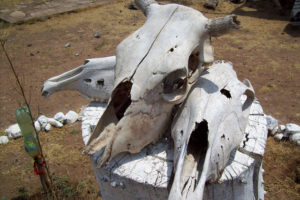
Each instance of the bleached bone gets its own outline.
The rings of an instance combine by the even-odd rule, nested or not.
[[[229,31],[234,28],[239,28],[240,23],[237,19],[237,16],[233,15],[228,15],[228,16],[211,19],[209,19],[209,21],[207,25],[207,27],[211,36],[219,36]]]
[[[217,181],[220,177],[222,172],[227,164],[232,151],[237,149],[242,141],[247,123],[250,107],[254,99],[254,93],[249,83],[245,84],[239,81],[230,63],[219,62],[214,64],[200,77],[198,81],[193,87],[188,98],[175,118],[172,127],[172,135],[175,147],[174,148],[175,175],[169,198],[170,200],[195,199],[202,199],[203,194],[206,182],[212,182]],[[243,104],[241,102],[242,95],[246,95],[247,97]]]
[[[105,149],[99,165],[103,165],[113,157],[122,152],[136,153],[141,151],[145,146],[158,140],[170,124],[172,112],[176,105],[182,103],[188,95],[191,88],[197,81],[200,74],[202,63],[213,62],[213,49],[210,44],[210,32],[209,27],[210,21],[198,11],[187,7],[175,4],[161,5],[156,4],[155,1],[140,1],[136,0],[136,4],[140,6],[145,13],[147,17],[145,24],[118,45],[116,56],[115,79],[114,88],[108,105],[89,140],[84,153],[92,154],[105,147]]]
[[[139,9],[141,9],[143,13],[147,16],[148,12],[148,9],[151,4],[156,4],[158,3],[154,0],[145,0],[141,1],[139,0],[135,0],[135,4],[137,5]]]
[[[87,59],[83,65],[57,76],[51,78],[47,80],[44,84],[41,92],[43,96],[49,97],[53,93],[58,91],[67,90],[77,90],[82,93],[83,96],[91,99],[97,101],[103,102],[107,102],[110,96],[111,92],[113,88],[114,76],[114,68],[116,61],[115,55],[110,57],[90,59]]]

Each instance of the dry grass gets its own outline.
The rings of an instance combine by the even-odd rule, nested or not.
[[[48,133],[40,132],[40,138],[51,172],[56,174],[54,176],[56,186],[59,190],[58,192],[60,196],[75,198],[83,197],[89,199],[98,199],[98,187],[94,178],[90,162],[89,157],[82,154],[83,146],[81,138],[81,134],[72,134],[72,131],[79,129],[79,123],[74,125],[68,125],[61,129],[54,128]],[[8,198],[20,195],[18,190],[23,187],[27,195],[32,196],[41,195],[41,190],[38,176],[33,175],[33,161],[25,152],[23,145],[23,138],[11,140],[8,145],[0,145],[0,179],[6,181],[6,185],[3,185],[0,190],[0,194]]]
[[[282,195],[283,193],[290,197],[289,199],[300,199],[300,176],[299,172],[300,168],[300,149],[297,145],[292,144],[288,141],[282,142],[277,142],[272,137],[268,138],[266,151],[264,157],[263,166],[265,170],[264,178],[265,180],[265,190],[268,192],[265,199],[285,199]]]
[[[48,100],[38,98],[41,85],[47,78],[61,73],[79,65],[86,58],[108,56],[115,54],[115,48],[119,42],[143,24],[145,18],[140,11],[133,11],[126,8],[129,0],[119,0],[112,3],[78,12],[54,16],[44,22],[33,22],[15,26],[2,25],[0,29],[1,38],[4,34],[8,40],[7,47],[19,70],[26,71],[25,77],[34,87],[31,95],[37,99],[33,99],[32,105],[39,105],[42,112],[49,116],[55,112],[75,109],[85,104],[78,100],[73,102],[72,99],[82,99],[73,93],[56,94]],[[298,37],[287,34],[284,30],[288,23],[285,18],[272,13],[271,9],[266,9],[266,12],[259,11],[260,7],[254,5],[261,4],[271,5],[265,0],[254,2],[252,7],[231,4],[227,1],[220,1],[216,11],[208,10],[202,7],[204,0],[194,0],[188,1],[174,0],[170,2],[187,3],[191,6],[201,11],[208,17],[217,17],[236,12],[242,23],[241,30],[221,37],[212,39],[216,59],[231,60],[240,78],[249,78],[255,88],[257,96],[260,100],[265,111],[286,122],[299,122],[300,116],[299,107],[300,97],[298,76],[300,72],[299,55],[300,43]],[[77,127],[71,126],[61,129],[54,129],[47,133],[40,133],[41,139],[51,171],[55,173],[57,177],[68,177],[67,183],[65,178],[59,181],[63,183],[72,184],[89,199],[97,198],[94,192],[98,190],[93,173],[89,158],[81,154],[83,146],[80,134],[75,134],[80,128],[77,123]],[[269,137],[264,160],[265,175],[266,199],[299,199],[299,184],[295,180],[299,163],[299,149],[288,142],[278,143]],[[11,141],[8,145],[0,146],[0,180],[6,183],[0,189],[0,194],[9,197],[18,196],[19,188],[23,187],[29,195],[39,192],[39,180],[32,172],[32,160],[24,151],[22,139]],[[11,106],[17,97],[13,94],[13,89],[9,89],[9,95],[2,92],[13,83],[13,79],[7,80],[8,71],[1,71],[3,84],[0,89],[1,113],[2,118],[0,122],[6,122],[5,126],[13,123],[15,106]],[[99,39],[93,38],[93,33],[97,31],[101,35]],[[64,43],[71,42],[71,48],[64,48]],[[80,57],[74,57],[74,53],[80,51]],[[34,57],[29,55],[30,52],[34,53]],[[0,135],[5,128],[1,127]],[[4,62],[0,53],[0,60]],[[30,43],[32,47],[26,47]],[[270,99],[265,101],[265,97]]]
[[[3,9],[14,9],[16,5],[18,5],[22,3],[31,3],[36,1],[36,2],[38,1],[42,3],[46,2],[43,0],[0,0],[0,10]]]

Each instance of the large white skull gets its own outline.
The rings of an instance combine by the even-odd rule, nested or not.
[[[214,35],[236,26],[236,21],[234,16],[229,16],[221,19],[210,20],[203,16],[199,11],[183,6],[175,4],[163,5],[158,5],[155,1],[147,0],[141,1],[137,0],[136,4],[140,7],[147,17],[146,23],[117,46],[114,89],[107,107],[92,135],[85,150],[85,153],[92,154],[105,147],[105,150],[101,159],[100,166],[121,152],[125,152],[137,153],[144,147],[149,144],[156,141],[165,131],[169,127],[172,117],[172,111],[176,110],[176,106],[184,101],[188,95],[191,88],[197,81],[199,77],[202,64],[213,61],[213,49],[210,45],[210,36]]]

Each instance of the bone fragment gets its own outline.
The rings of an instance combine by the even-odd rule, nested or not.
[[[83,96],[89,98],[94,101],[107,102],[110,95],[113,87],[114,77],[114,68],[116,60],[114,55],[110,57],[87,59],[83,65],[57,76],[51,78],[46,81],[43,86],[41,92],[43,96],[48,97],[55,92],[66,90],[76,90],[82,93]]]
[[[233,29],[238,29],[240,24],[240,21],[237,20],[237,16],[235,15],[228,15],[228,16],[217,18],[209,19],[209,21],[207,25],[208,30],[211,36],[216,36],[214,37],[220,36],[224,34]]]

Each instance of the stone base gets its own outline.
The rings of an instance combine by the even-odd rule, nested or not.
[[[152,199],[159,200],[168,199],[170,189],[172,181],[173,159],[173,142],[171,138],[163,138],[155,144],[149,145],[138,154],[123,153],[113,158],[107,166],[103,168],[97,168],[97,164],[103,152],[104,151],[100,151],[91,156],[91,159],[95,174],[95,176],[100,188],[103,200],[126,200],[139,199],[148,200]],[[236,199],[243,200],[264,199],[263,175],[262,160],[267,137],[266,119],[262,109],[257,99],[251,107],[248,125],[245,131],[244,139],[239,149],[232,153],[230,159],[221,176],[218,182],[210,183],[206,183],[203,199],[208,200],[229,200]],[[82,132],[85,144],[90,136],[92,130],[96,125],[105,108],[104,104],[94,102],[82,111]]]

